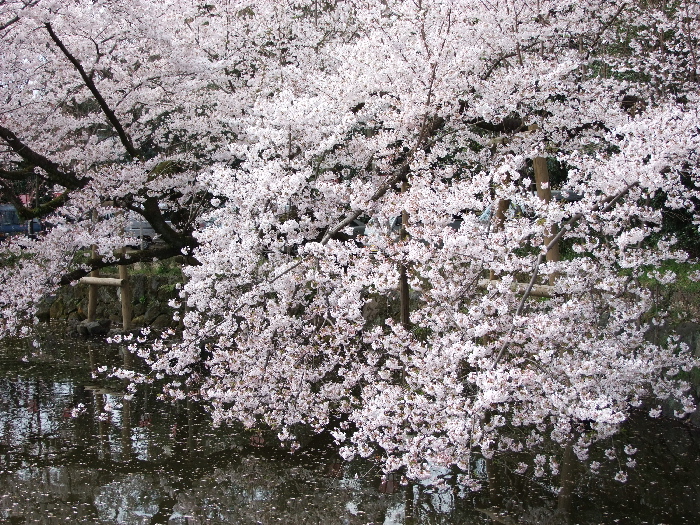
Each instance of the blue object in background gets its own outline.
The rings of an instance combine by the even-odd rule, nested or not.
[[[0,204],[0,238],[12,235],[25,235],[29,233],[28,228],[28,221],[21,220],[14,206],[7,204]],[[36,219],[32,219],[34,234],[42,230],[42,226],[40,221]]]

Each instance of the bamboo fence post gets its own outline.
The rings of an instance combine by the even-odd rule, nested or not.
[[[90,284],[88,294],[88,306],[87,319],[89,323],[95,321],[96,316],[97,298],[98,286],[95,284]],[[97,257],[97,248],[95,244],[92,244],[90,253],[93,260]],[[99,277],[100,275],[99,269],[95,269],[90,272],[90,277]],[[97,222],[97,210],[92,210],[92,220],[93,224]]]
[[[544,202],[548,204],[551,199],[551,190],[549,186],[549,176],[546,157],[535,157],[533,160],[533,167],[535,176],[536,188],[538,197]],[[555,262],[560,260],[559,242],[557,242],[546,254],[546,262]],[[545,227],[544,238],[544,245],[547,246],[557,233],[556,226]],[[549,279],[549,285],[553,285],[556,278],[556,274],[550,272]]]
[[[119,265],[119,278],[123,281],[120,288],[121,308],[122,312],[123,330],[128,330],[131,328],[132,316],[132,291],[128,273],[128,267],[125,265]],[[126,255],[126,247],[122,247],[122,255]]]
[[[88,304],[87,319],[89,323],[95,321],[96,315],[97,300],[98,284],[89,284],[88,297]],[[100,273],[99,270],[94,270],[90,272],[90,277],[95,277],[99,278]],[[91,249],[91,257],[95,259],[96,253],[96,248],[94,244]]]

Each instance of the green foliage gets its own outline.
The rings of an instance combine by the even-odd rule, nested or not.
[[[162,290],[170,294],[174,293],[176,289],[176,285],[172,283],[168,283],[170,284],[165,284],[159,287],[159,290]]]
[[[432,333],[432,331],[430,328],[418,326],[414,326],[412,330],[414,336],[417,340],[422,342],[426,342]]]
[[[147,275],[170,276],[180,278],[182,277],[181,268],[181,264],[172,259],[171,259],[150,263],[141,263],[134,265],[129,268],[129,273],[140,275]]]
[[[155,264],[155,275],[180,275],[181,273],[180,267],[181,266],[166,262],[162,262]]]
[[[649,202],[653,208],[662,210],[662,227],[659,233],[652,237],[651,241],[655,243],[658,239],[673,235],[678,241],[676,247],[681,249],[688,253],[690,257],[696,258],[700,257],[700,231],[697,225],[693,224],[693,214],[694,210],[682,209],[673,209],[666,207],[667,201],[667,195],[661,191]],[[691,190],[694,186],[689,176],[681,179],[684,186]],[[700,205],[698,202],[693,202],[695,209]]]
[[[640,277],[640,282],[651,287],[657,284],[657,280],[653,278],[653,272],[657,272],[662,275],[670,271],[676,274],[676,279],[674,283],[662,286],[666,293],[673,292],[681,292],[687,294],[698,294],[700,297],[700,282],[689,278],[694,273],[700,272],[700,263],[696,262],[686,263],[680,263],[676,261],[665,261],[661,266],[644,268],[644,272]]]

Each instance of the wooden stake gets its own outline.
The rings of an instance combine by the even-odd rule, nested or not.
[[[549,186],[549,177],[546,158],[542,157],[537,157],[533,159],[533,165],[535,176],[536,186],[538,197],[547,204],[551,201],[551,190]],[[560,260],[559,243],[557,243],[546,253],[546,261],[553,262]],[[556,227],[552,226],[545,229],[544,238],[544,244],[548,245],[553,238],[557,233]],[[553,285],[556,278],[556,274],[549,274],[549,284]]]
[[[122,326],[123,330],[128,330],[131,328],[132,316],[132,292],[128,274],[128,267],[125,265],[119,265],[119,276],[122,282],[120,290],[121,292],[121,304],[123,324]],[[126,246],[122,250],[122,255],[126,254]]]
[[[96,318],[97,296],[98,289],[98,285],[93,283],[89,285],[88,298],[88,307],[87,318],[88,322],[93,322]],[[96,245],[91,245],[91,258],[95,259],[97,255]],[[100,274],[99,270],[94,270],[90,272],[90,278],[99,278]]]

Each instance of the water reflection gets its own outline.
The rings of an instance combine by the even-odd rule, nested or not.
[[[0,523],[199,524],[241,523],[246,524],[441,524],[462,523],[485,524],[642,523],[700,523],[700,433],[685,426],[637,421],[627,429],[625,438],[640,450],[636,457],[638,464],[625,485],[613,481],[610,473],[595,478],[576,463],[570,450],[564,454],[560,467],[562,490],[516,473],[509,459],[478,460],[474,467],[485,483],[481,492],[471,492],[455,484],[453,472],[436,472],[443,485],[407,484],[399,474],[382,475],[373,463],[343,462],[332,448],[316,442],[294,456],[273,449],[266,436],[210,429],[206,415],[193,403],[164,404],[157,399],[156,387],[143,387],[133,399],[124,397],[122,384],[96,381],[90,372],[100,365],[129,364],[130,355],[92,342],[76,341],[60,344],[55,341],[34,347],[18,341],[0,348]]]

